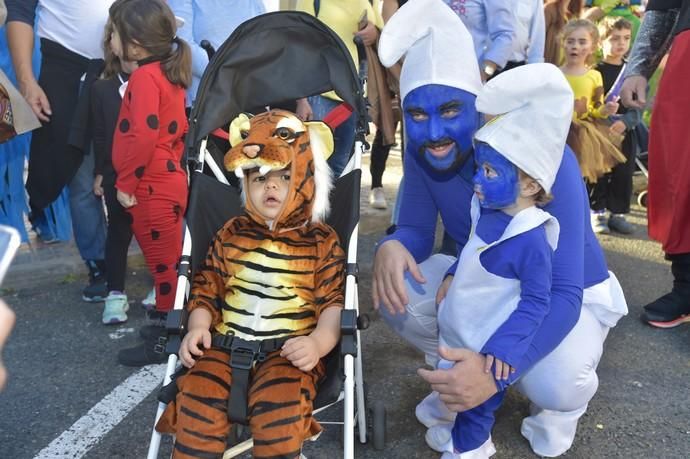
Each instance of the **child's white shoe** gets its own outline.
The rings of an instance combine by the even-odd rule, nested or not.
[[[455,453],[445,452],[441,457],[441,459],[488,459],[496,453],[496,450],[491,438],[490,436],[486,442],[481,445],[481,446],[474,450],[461,453]]]
[[[128,318],[126,313],[129,308],[128,300],[126,295],[121,293],[110,293],[106,298],[102,318],[102,323],[108,325],[120,324],[126,322]]]
[[[141,302],[145,309],[150,310],[154,309],[156,305],[155,292],[155,287],[154,287]]]
[[[444,424],[438,424],[433,426],[428,429],[425,435],[425,441],[429,447],[435,451],[442,453],[453,451],[452,434],[453,423],[448,423]]]

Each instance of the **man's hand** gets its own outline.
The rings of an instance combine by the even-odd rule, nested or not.
[[[438,289],[435,300],[437,305],[439,305],[446,295],[449,288],[452,283],[454,276],[452,275],[447,275],[442,282]]]
[[[35,79],[34,78],[19,82],[21,92],[25,99],[31,107],[37,117],[43,122],[49,122],[52,114],[50,104],[46,95]]]
[[[358,36],[362,39],[362,43],[367,46],[371,46],[375,45],[378,34],[378,30],[374,24],[370,20],[366,26],[353,35]]]
[[[290,361],[292,365],[305,372],[312,370],[319,361],[318,345],[311,336],[300,336],[287,340],[283,346],[280,355]]]
[[[408,271],[418,283],[425,283],[426,281],[413,257],[409,252],[398,240],[388,240],[379,247],[375,256],[373,272],[372,289],[373,303],[376,310],[382,303],[391,314],[404,313],[405,307],[409,302],[404,279],[405,272]]]
[[[204,349],[211,349],[212,339],[210,331],[211,330],[200,327],[189,330],[184,337],[180,346],[179,357],[181,362],[185,367],[190,368],[196,363],[194,356],[199,357],[204,354]]]
[[[645,77],[638,75],[626,78],[621,88],[620,94],[623,105],[630,108],[644,109],[646,102],[647,80]]]
[[[307,99],[308,98],[301,98],[296,101],[296,114],[299,119],[303,121],[307,121],[311,120],[313,116],[313,112],[311,107]]]
[[[120,204],[125,208],[129,208],[135,206],[137,203],[136,197],[133,194],[131,195],[118,190],[117,193],[117,199]]]
[[[452,368],[446,370],[440,369],[432,371],[424,369],[419,369],[418,374],[431,385],[432,390],[438,391],[441,399],[451,411],[460,412],[476,407],[487,400],[497,392],[493,375],[484,371],[485,365],[485,357],[467,349],[448,349],[440,346],[439,355],[444,359],[457,362]]]
[[[93,188],[93,192],[96,196],[100,197],[103,196],[104,192],[103,187],[102,188],[103,175],[99,174],[97,174],[94,179]]]

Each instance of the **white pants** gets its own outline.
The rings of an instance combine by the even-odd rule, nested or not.
[[[578,420],[586,410],[588,404],[598,388],[596,369],[602,355],[604,342],[610,326],[616,323],[611,320],[611,310],[617,311],[619,319],[627,310],[620,286],[611,272],[609,279],[585,291],[583,307],[578,321],[573,329],[553,351],[536,364],[514,384],[531,402],[531,415],[523,420],[521,432],[529,441],[534,452],[540,456],[555,457],[570,449],[575,436]],[[436,291],[447,270],[454,261],[454,257],[443,255],[434,255],[419,265],[427,282],[421,286],[407,274],[406,285],[410,301],[405,314],[390,315],[383,307],[379,309],[383,318],[396,333],[423,352],[427,363],[434,367],[438,361],[438,334],[435,299]],[[610,314],[602,322],[598,309],[604,309]],[[603,290],[603,295],[592,294]]]

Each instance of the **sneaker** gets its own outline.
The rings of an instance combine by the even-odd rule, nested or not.
[[[601,213],[591,212],[591,225],[594,233],[599,234],[609,234],[610,230],[608,224],[607,225],[608,220],[605,213]]]
[[[150,311],[151,310],[155,309],[156,302],[155,299],[155,287],[153,287],[151,291],[147,294],[146,298],[142,300],[141,304],[143,305],[145,309]]]
[[[453,423],[456,417],[456,413],[450,411],[444,403],[440,400],[439,392],[433,391],[418,404],[415,409],[415,415],[418,421],[426,427],[430,428],[436,425],[441,424]]]
[[[108,325],[120,324],[126,322],[128,318],[126,313],[129,308],[129,306],[126,295],[121,293],[110,293],[105,300],[104,308],[102,316],[102,323]]]
[[[652,326],[659,328],[672,328],[687,322],[690,323],[690,298],[684,296],[680,293],[674,290],[645,306],[641,318],[645,322]]]
[[[611,215],[608,221],[608,227],[612,230],[622,234],[630,234],[634,233],[634,226],[626,220],[623,215]]]
[[[386,210],[387,208],[387,204],[385,195],[384,191],[382,187],[377,187],[370,190],[369,201],[371,208]]]
[[[131,367],[139,367],[151,364],[156,364],[165,363],[168,358],[167,354],[164,352],[157,352],[157,342],[148,340],[132,348],[124,349],[119,351],[117,359],[120,364]]]
[[[435,451],[442,453],[453,451],[452,434],[453,423],[446,423],[444,424],[438,424],[428,428],[425,437],[425,441],[429,447]]]
[[[87,302],[100,302],[105,300],[108,295],[105,276],[105,264],[103,260],[90,260],[86,262],[89,272],[89,283],[83,290],[82,295],[82,299]]]

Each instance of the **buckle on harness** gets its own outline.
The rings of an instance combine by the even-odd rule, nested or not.
[[[247,341],[235,338],[230,347],[230,367],[246,370],[250,370],[253,366],[256,360],[263,360],[264,357],[260,351],[261,347],[261,341]]]

